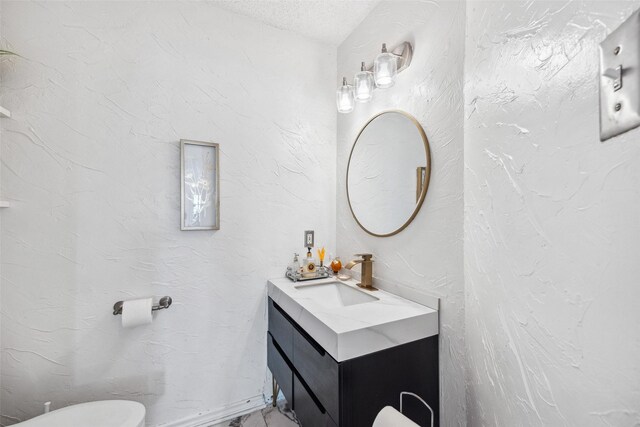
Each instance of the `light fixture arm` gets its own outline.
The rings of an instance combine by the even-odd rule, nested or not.
[[[391,51],[392,53],[398,57],[398,73],[409,67],[411,63],[413,54],[413,50],[412,46],[410,42],[404,42]]]

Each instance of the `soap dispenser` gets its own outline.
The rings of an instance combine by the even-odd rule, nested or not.
[[[299,255],[298,253],[294,253],[294,257],[292,262],[289,264],[288,269],[294,275],[299,273],[301,268],[299,259]]]
[[[310,277],[316,275],[316,264],[311,251],[311,247],[306,248],[308,249],[307,255],[304,261],[303,262],[302,272],[303,276],[308,277]]]

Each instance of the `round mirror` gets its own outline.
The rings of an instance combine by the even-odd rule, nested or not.
[[[428,188],[430,173],[430,149],[424,130],[415,118],[406,113],[398,111],[387,111],[374,116],[361,130],[352,148],[347,169],[347,197],[351,211],[357,223],[368,233],[380,237],[391,236],[406,228],[416,215],[424,201]]]

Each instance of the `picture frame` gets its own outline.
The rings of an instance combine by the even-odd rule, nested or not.
[[[219,144],[208,142],[180,139],[181,153],[181,230],[185,231],[200,230],[220,230],[220,194],[219,165]]]

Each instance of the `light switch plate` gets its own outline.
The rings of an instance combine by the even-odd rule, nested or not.
[[[314,247],[314,231],[312,230],[309,230],[305,231],[305,242],[304,247],[310,248],[308,247]]]
[[[604,141],[612,137],[623,133],[640,125],[640,11],[636,11],[600,44],[600,140]]]

